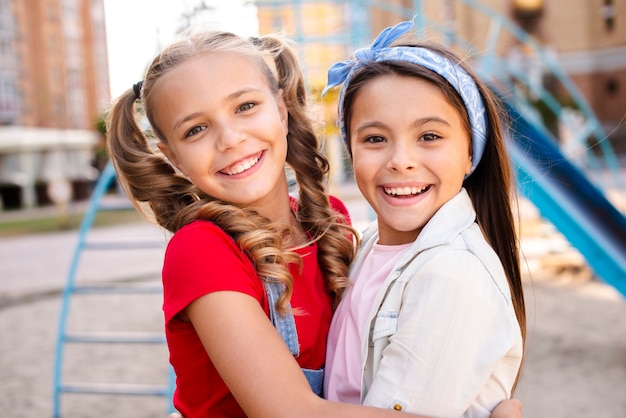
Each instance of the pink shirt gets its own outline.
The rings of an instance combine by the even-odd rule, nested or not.
[[[410,243],[396,246],[388,246],[375,244],[358,271],[352,271],[352,284],[348,289],[337,309],[333,317],[328,338],[324,391],[325,397],[330,400],[347,403],[360,404],[362,369],[361,341],[368,328],[367,319],[378,291],[391,271],[402,252],[412,244]]]

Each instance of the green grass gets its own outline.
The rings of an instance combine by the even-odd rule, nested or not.
[[[63,231],[72,230],[78,230],[82,221],[84,213],[74,213],[68,215],[64,220],[57,216],[36,217],[38,218],[9,221],[0,221],[0,237],[5,237]],[[95,216],[93,227],[114,225],[137,222],[144,219],[133,209],[124,209],[122,210],[99,211]]]

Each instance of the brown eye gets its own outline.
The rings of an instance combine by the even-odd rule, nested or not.
[[[186,133],[185,137],[189,137],[193,136],[206,129],[206,126],[196,126],[192,128]]]
[[[433,141],[442,137],[433,133],[426,133],[421,136],[420,140],[427,141],[425,142]]]
[[[375,135],[371,135],[373,136],[369,136],[364,139],[364,142],[373,143],[380,143],[385,141],[385,139],[381,136]]]
[[[238,108],[238,112],[243,112],[252,109],[255,105],[255,103],[250,102],[248,103],[243,104]]]

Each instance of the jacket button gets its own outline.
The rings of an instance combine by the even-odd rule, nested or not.
[[[394,410],[398,411],[402,411],[402,406],[398,404],[395,404],[393,407]]]

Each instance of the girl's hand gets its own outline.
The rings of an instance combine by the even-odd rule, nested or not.
[[[184,418],[177,412],[175,412],[168,415],[168,418]]]
[[[490,418],[522,418],[522,404],[520,400],[516,399],[511,399],[509,400],[505,400],[499,403],[492,413]]]

